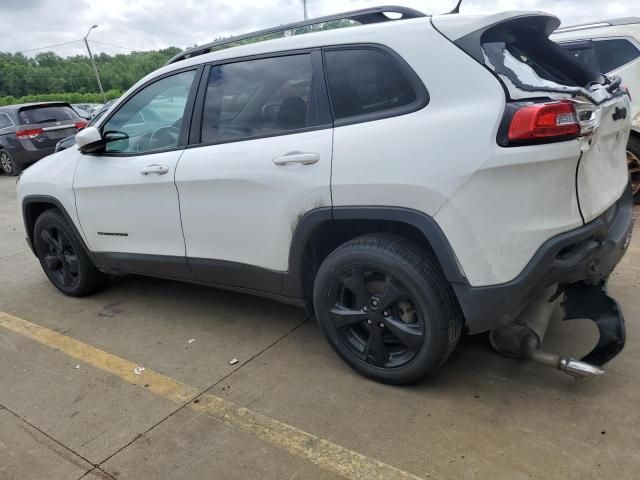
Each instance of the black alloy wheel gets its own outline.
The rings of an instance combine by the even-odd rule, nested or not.
[[[392,234],[378,233],[357,237],[339,246],[324,259],[316,275],[313,292],[314,311],[319,324],[334,351],[353,369],[368,377],[385,383],[396,384],[414,383],[435,372],[453,351],[462,331],[464,319],[450,286],[444,277],[434,256],[418,244]]]
[[[40,235],[42,240],[46,246],[46,251],[43,257],[43,261],[50,277],[58,284],[67,288],[72,288],[77,285],[79,278],[79,268],[78,257],[74,248],[69,239],[62,230],[53,225],[47,225],[41,230]]]
[[[342,271],[332,285],[329,294],[329,304],[333,305],[329,311],[331,323],[336,330],[340,339],[354,356],[371,365],[383,368],[401,367],[414,359],[423,346],[425,338],[425,326],[422,312],[416,309],[416,304],[411,295],[400,281],[388,273],[372,266],[352,266]]]
[[[37,219],[34,227],[33,236],[34,249],[44,272],[55,287],[63,293],[70,296],[83,296],[91,294],[102,288],[106,284],[107,276],[99,271],[88,256],[78,235],[63,216],[56,209],[50,209],[42,213]]]

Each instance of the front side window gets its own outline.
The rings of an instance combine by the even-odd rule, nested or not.
[[[188,97],[195,74],[192,70],[161,79],[145,87],[130,98],[103,126],[102,133],[106,143],[106,152],[115,153],[141,153],[164,150],[177,147]]]
[[[325,62],[327,70],[328,84],[335,116],[337,119],[373,113],[404,106],[414,103],[417,98],[416,93],[409,80],[390,56],[380,51],[371,49],[345,49],[325,52]]]
[[[640,57],[640,50],[628,40],[622,39],[611,39],[607,40],[598,40],[594,42],[596,53],[601,65],[603,72],[607,73],[615,70]]]
[[[215,66],[211,67],[207,87],[202,122],[201,143],[216,143],[276,134],[281,134],[306,128],[312,124],[311,116],[312,66],[310,54],[297,55],[260,59]]]

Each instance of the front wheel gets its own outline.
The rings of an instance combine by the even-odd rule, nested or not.
[[[99,290],[106,282],[106,275],[97,270],[86,253],[78,237],[61,214],[55,210],[47,210],[38,217],[35,224],[33,240],[35,251],[43,270],[53,285],[66,295],[79,297],[91,294]]]
[[[402,238],[382,234],[358,237],[340,246],[325,259],[318,272],[314,287],[314,305],[318,322],[333,348],[344,361],[361,374],[384,383],[399,384],[413,383],[436,371],[451,353],[459,338],[463,323],[461,313],[449,287],[433,258]]]

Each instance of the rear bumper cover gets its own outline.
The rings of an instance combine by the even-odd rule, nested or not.
[[[598,218],[579,228],[559,235],[549,240],[540,248],[520,275],[512,281],[504,284],[482,287],[472,287],[467,284],[451,283],[466,318],[469,332],[473,334],[489,330],[513,321],[523,309],[548,287],[555,284],[565,287],[573,284],[592,285],[599,285],[603,283],[623,256],[630,242],[633,225],[633,197],[628,187],[622,197],[611,207]]]

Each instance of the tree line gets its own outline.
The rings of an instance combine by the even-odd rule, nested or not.
[[[98,91],[95,75],[88,56],[80,55],[63,58],[52,52],[43,52],[31,57],[18,53],[0,52],[0,106],[35,101],[66,101],[70,103],[100,103],[104,101]],[[170,47],[160,50],[112,55],[101,53],[94,56],[104,90],[108,99],[117,98],[141,78],[165,64],[167,60],[179,53],[180,48]],[[295,29],[291,31],[275,33],[240,41],[224,46],[223,48],[281,37],[287,35],[295,35],[313,31],[325,30],[350,26],[355,23],[350,20],[338,20],[317,25]]]
[[[4,105],[32,100],[64,100],[76,103],[102,101],[99,95],[95,75],[88,57],[80,55],[64,58],[52,52],[42,52],[31,58],[19,53],[0,52],[0,104]],[[160,67],[170,58],[180,52],[179,48],[171,47],[162,50],[113,55],[102,53],[94,56],[104,90],[108,91],[109,97],[116,98],[123,92],[144,76]]]

